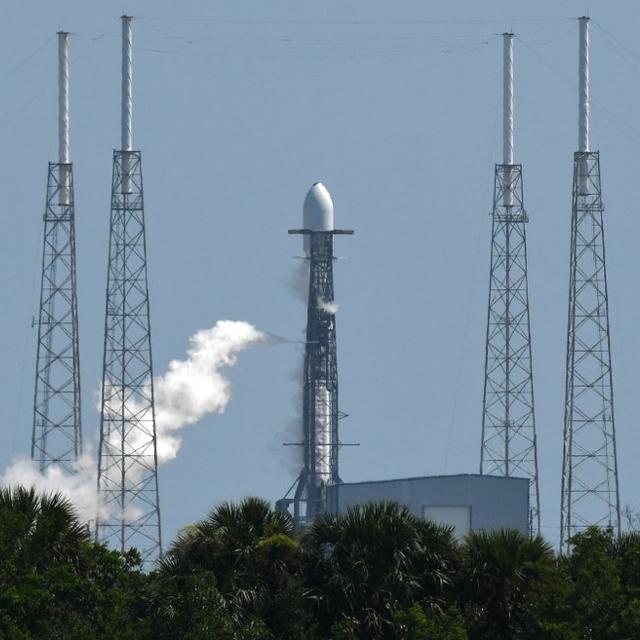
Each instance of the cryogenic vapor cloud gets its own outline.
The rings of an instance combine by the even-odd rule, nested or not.
[[[318,308],[328,314],[333,315],[337,313],[339,308],[337,303],[332,300],[326,300],[322,298],[318,298]]]
[[[309,265],[307,260],[299,260],[288,276],[288,286],[295,299],[305,304],[307,303],[309,280]]]
[[[35,488],[38,492],[45,493],[61,492],[72,502],[81,521],[85,522],[94,521],[99,510],[97,491],[97,470],[94,456],[89,452],[85,452],[73,465],[76,473],[72,475],[68,474],[60,467],[56,465],[50,465],[42,474],[35,462],[29,458],[24,456],[16,457],[5,470],[0,478],[0,486],[12,486],[21,485]],[[99,515],[103,517],[105,513],[101,511]]]
[[[181,429],[199,421],[207,414],[224,412],[231,397],[230,381],[223,374],[223,370],[236,364],[238,354],[258,342],[278,342],[245,321],[219,321],[211,328],[198,331],[190,338],[186,360],[172,360],[165,375],[154,378],[155,408],[158,464],[175,458],[181,446]],[[98,502],[97,487],[97,463],[91,452],[86,452],[74,465],[76,474],[68,475],[58,466],[52,465],[42,474],[31,459],[23,456],[15,459],[0,477],[0,485],[24,485],[45,493],[60,492],[71,499],[82,521],[93,521],[98,513],[102,519],[110,516]],[[134,415],[139,411],[135,398],[126,399],[125,415]],[[135,519],[139,514],[124,513],[125,520]],[[129,450],[136,450],[138,442],[128,442]]]
[[[158,462],[163,462],[175,458],[182,442],[177,433],[186,426],[199,421],[209,413],[224,413],[231,396],[230,381],[223,376],[223,369],[234,366],[238,354],[257,342],[267,342],[267,336],[248,323],[240,321],[219,321],[212,329],[200,330],[190,338],[186,359],[171,361],[167,372],[154,380],[155,408],[157,436]]]

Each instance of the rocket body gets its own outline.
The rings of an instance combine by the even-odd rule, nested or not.
[[[330,194],[322,183],[316,182],[308,192],[303,205],[304,250],[309,266],[309,284],[304,384],[304,440],[306,444],[308,493],[312,506],[311,513],[320,511],[325,487],[337,481],[337,380],[335,345],[335,316],[329,311],[333,303],[333,249],[334,209]]]
[[[305,259],[308,279],[307,319],[303,376],[303,407],[301,427],[303,457],[301,473],[293,487],[276,506],[279,511],[291,511],[296,524],[309,522],[327,509],[327,486],[340,483],[338,457],[340,446],[338,423],[341,416],[338,407],[338,380],[336,334],[336,306],[334,302],[333,273],[334,254],[333,249],[334,235],[353,234],[352,230],[336,229],[334,225],[334,209],[330,194],[322,183],[316,182],[311,186],[304,200],[302,228],[289,230],[290,234],[303,234]],[[294,497],[288,497],[295,488]]]

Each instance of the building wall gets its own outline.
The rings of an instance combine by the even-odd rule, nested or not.
[[[395,501],[407,506],[411,513],[419,517],[429,517],[454,526],[456,535],[460,537],[467,533],[465,529],[478,530],[491,530],[503,528],[514,528],[527,535],[529,530],[529,480],[524,478],[511,478],[472,474],[424,477],[390,480],[339,484],[328,487],[327,492],[328,511],[335,513],[344,513],[349,506],[375,501]]]

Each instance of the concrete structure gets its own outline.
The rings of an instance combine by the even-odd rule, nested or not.
[[[335,484],[327,487],[327,511],[334,513],[345,513],[348,507],[373,501],[395,501],[408,507],[412,514],[431,519],[437,522],[454,526],[456,537],[460,538],[470,531],[514,528],[528,535],[529,529],[529,479],[472,474],[422,477],[376,481]]]

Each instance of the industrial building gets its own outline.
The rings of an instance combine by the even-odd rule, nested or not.
[[[530,479],[474,474],[457,474],[459,475],[433,476],[334,484],[327,487],[327,510],[332,513],[344,514],[349,507],[375,501],[394,501],[406,506],[413,515],[426,518],[442,524],[453,526],[455,536],[460,539],[470,531],[483,530],[488,531],[507,528],[515,529],[528,536],[530,527],[529,490]]]

